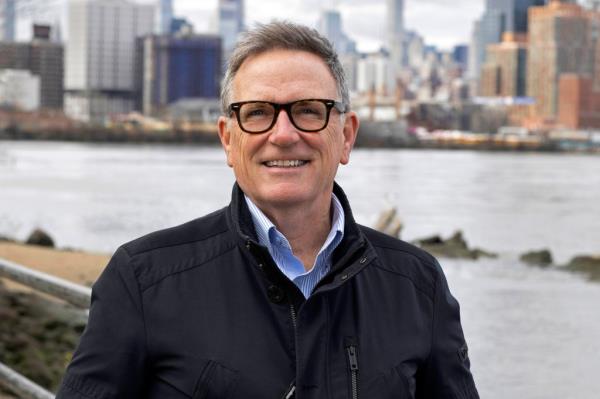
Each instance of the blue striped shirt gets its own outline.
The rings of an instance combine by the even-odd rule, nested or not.
[[[331,259],[333,252],[343,238],[345,221],[343,208],[336,196],[332,193],[332,209],[333,213],[331,229],[315,260],[314,265],[306,272],[302,262],[293,254],[292,249],[287,239],[252,201],[245,195],[245,199],[251,214],[259,243],[267,248],[277,266],[300,290],[307,299],[316,285],[329,271],[331,267]]]

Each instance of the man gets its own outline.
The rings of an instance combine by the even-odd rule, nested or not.
[[[94,287],[89,323],[62,384],[58,398],[298,398],[302,399],[411,398],[478,398],[469,367],[467,350],[460,324],[458,304],[450,294],[443,274],[435,259],[415,247],[356,224],[343,191],[334,182],[337,166],[348,163],[359,125],[357,115],[349,109],[348,92],[339,60],[329,42],[311,29],[284,21],[261,26],[245,35],[233,52],[222,88],[223,116],[218,121],[219,135],[236,180],[229,207],[183,225],[149,235],[120,247]]]

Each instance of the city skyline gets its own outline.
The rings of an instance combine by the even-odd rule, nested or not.
[[[326,9],[334,7],[340,12],[345,30],[350,38],[357,42],[357,49],[362,52],[373,52],[384,46],[386,35],[385,19],[386,11],[386,0],[330,0],[323,2],[315,0],[288,0],[284,3],[273,0],[245,0],[246,25],[252,26],[257,22],[267,22],[273,19],[285,19],[305,24],[316,28],[321,12]],[[469,43],[472,27],[472,23],[484,10],[485,0],[457,0],[451,3],[440,0],[405,0],[404,20],[406,29],[418,32],[429,45],[434,45],[443,50],[451,50],[454,45]],[[216,32],[216,20],[218,0],[173,0],[173,15],[186,18],[193,23],[195,30],[200,33]],[[17,40],[29,40],[31,36],[31,24],[29,18],[20,18],[17,24]],[[46,8],[54,6],[63,8],[63,15],[68,0],[51,0],[46,3]],[[46,12],[41,15],[50,16],[48,22],[56,22],[58,12]],[[128,0],[144,4],[152,3],[159,4],[158,0]],[[68,29],[64,26],[63,33]],[[63,22],[67,16],[62,16]]]
[[[386,0],[342,0],[321,2],[317,0],[289,0],[284,3],[273,0],[246,0],[246,23],[250,26],[257,22],[267,22],[273,19],[287,19],[315,27],[323,10],[334,6],[341,14],[345,29],[349,37],[357,42],[358,51],[366,52],[375,51],[384,46],[386,33],[385,20]],[[404,12],[405,28],[417,32],[425,37],[427,44],[435,45],[444,50],[451,50],[454,45],[469,42],[473,22],[484,10],[485,0],[457,0],[453,2],[447,2],[440,0],[406,0]],[[200,2],[193,0],[174,0],[175,15],[184,15],[193,23],[198,31],[210,30],[210,23],[217,7],[218,0],[211,0]],[[146,2],[151,2],[154,0],[140,0]],[[372,23],[379,20],[383,23]]]

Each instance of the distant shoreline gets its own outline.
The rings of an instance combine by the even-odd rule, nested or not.
[[[488,135],[478,135],[472,134],[468,139],[462,138],[433,137],[426,139],[421,139],[413,135],[405,133],[394,134],[390,132],[389,126],[384,123],[364,122],[359,131],[356,143],[357,148],[434,150],[466,150],[490,152],[563,153],[600,154],[600,145],[596,145],[585,142],[572,142],[545,140],[534,140],[507,138],[501,138]],[[155,132],[147,131],[117,130],[105,128],[84,128],[86,129],[41,132],[37,131],[24,131],[16,129],[8,129],[0,130],[0,141],[49,141],[79,143],[112,144],[179,144],[209,146],[220,146],[220,141],[216,130]]]
[[[83,136],[63,133],[57,134],[36,134],[32,133],[13,135],[0,131],[0,141],[15,142],[38,142],[43,141],[56,142],[104,144],[161,145],[170,144],[177,145],[182,144],[204,146],[221,146],[217,134],[205,132],[181,135],[170,135],[118,133],[112,132],[87,133]],[[549,143],[536,146],[523,143],[500,144],[489,142],[484,142],[473,144],[465,144],[457,142],[439,141],[429,141],[407,140],[403,138],[387,137],[364,137],[358,136],[355,148],[384,149],[445,150],[454,151],[467,150],[489,152],[535,153],[600,154],[600,147],[585,148],[581,147],[563,147]]]

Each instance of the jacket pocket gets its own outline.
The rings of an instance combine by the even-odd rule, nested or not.
[[[345,347],[347,362],[348,371],[349,391],[349,398],[354,399],[359,399],[359,373],[358,350],[357,340],[353,337],[345,337]]]
[[[193,396],[193,399],[228,399],[233,392],[237,384],[239,375],[237,371],[228,368],[210,359],[206,364],[202,372],[197,381]]]

